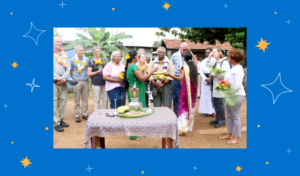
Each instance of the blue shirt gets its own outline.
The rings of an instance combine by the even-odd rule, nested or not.
[[[80,66],[84,60],[86,62],[86,66],[81,70],[81,73],[78,73],[78,68],[76,64],[76,58],[75,56],[70,59],[70,66],[71,66],[70,70],[72,70],[73,79],[75,79],[81,81],[88,81],[87,68],[87,64],[88,66],[89,59],[85,57],[86,58],[82,59],[78,58],[80,62]]]
[[[172,61],[174,65],[175,69],[175,76],[179,76],[180,74],[180,59],[182,60],[181,63],[182,61],[182,66],[186,64],[185,63],[184,58],[181,54],[179,50],[178,52],[174,53],[171,58]],[[179,59],[179,55],[181,56]]]

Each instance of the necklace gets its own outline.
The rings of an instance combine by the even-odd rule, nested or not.
[[[57,61],[65,68],[67,67],[66,54],[63,50],[64,49],[60,49],[62,55],[62,59],[61,57],[58,57],[60,56],[56,54],[56,51],[54,51],[54,56]]]

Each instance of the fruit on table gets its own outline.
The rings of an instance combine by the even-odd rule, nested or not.
[[[117,112],[121,114],[125,112],[125,107],[121,106],[123,107],[119,107],[117,110]]]
[[[130,111],[130,107],[126,105],[127,106],[123,106],[125,107],[125,111]]]

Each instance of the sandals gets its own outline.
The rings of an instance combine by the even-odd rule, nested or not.
[[[240,140],[236,140],[234,139],[226,142],[228,143],[226,144],[233,145],[231,144],[236,144],[240,142]]]
[[[184,132],[182,132],[178,135],[181,136],[185,136],[187,134]]]
[[[218,138],[222,140],[225,139],[232,139],[232,135],[231,137],[228,137],[228,135],[225,135]]]

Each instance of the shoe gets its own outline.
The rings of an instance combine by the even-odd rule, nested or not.
[[[220,128],[226,125],[224,124],[226,123],[218,123],[213,126],[216,128]]]
[[[61,120],[60,125],[63,127],[68,127],[70,125],[64,122],[62,121],[64,120]]]
[[[63,127],[61,125],[57,125],[56,127],[55,125],[55,129],[57,132],[61,132],[64,131]]]
[[[212,121],[211,120],[210,125],[214,125],[218,123],[217,121]]]
[[[80,121],[81,123],[80,117],[77,117],[75,120],[75,122],[79,123]]]
[[[88,116],[82,116],[82,120],[83,119],[87,120],[88,118]]]

